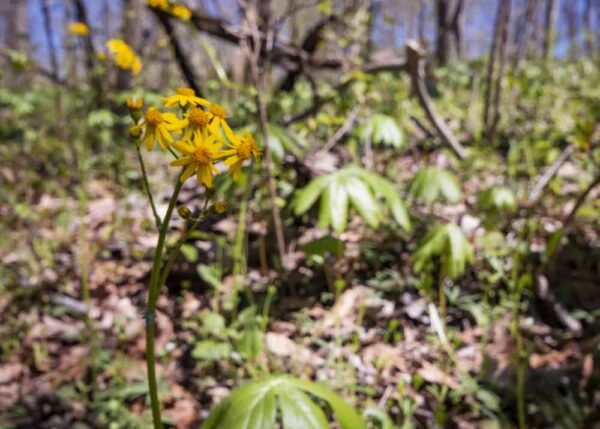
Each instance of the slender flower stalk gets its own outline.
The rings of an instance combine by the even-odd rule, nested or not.
[[[209,214],[222,214],[228,210],[228,204],[224,201],[217,202],[207,211],[209,202],[215,194],[212,190],[215,186],[214,178],[229,168],[229,175],[235,181],[239,178],[243,164],[253,158],[258,160],[261,152],[251,135],[247,133],[242,137],[236,135],[226,122],[225,110],[219,105],[196,96],[193,90],[188,88],[178,88],[176,94],[164,99],[165,107],[179,108],[179,114],[171,112],[162,112],[151,106],[143,113],[143,99],[128,99],[126,103],[133,124],[129,130],[130,137],[135,141],[145,192],[148,197],[159,233],[158,239],[154,254],[148,289],[148,297],[146,315],[146,353],[149,393],[154,429],[163,429],[156,371],[155,340],[156,308],[160,292],[183,245]],[[168,150],[174,159],[170,166],[182,168],[163,219],[159,216],[149,184],[147,171],[140,148],[143,144],[149,151],[153,149],[155,141],[159,143],[160,148]],[[172,215],[184,182],[195,174],[197,185],[205,187],[206,197],[202,211],[198,218],[192,218],[190,209],[184,206],[179,208],[177,213],[190,222],[188,228],[170,252],[167,261],[163,264],[166,240]],[[222,132],[229,143],[226,149],[222,148],[225,142]],[[216,168],[219,162],[222,168]]]
[[[154,199],[150,190],[149,184],[148,180],[144,161],[139,146],[137,148],[137,154],[142,174],[144,189],[149,200],[154,217],[157,228],[160,229],[161,225],[161,220],[156,208],[155,204]]]

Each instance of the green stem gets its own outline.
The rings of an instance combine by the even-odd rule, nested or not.
[[[152,194],[150,188],[147,175],[144,161],[141,152],[139,145],[137,148],[137,153],[143,179],[144,188],[149,200],[155,220],[156,225],[159,230],[161,226],[161,221],[156,208]]]
[[[188,240],[191,235],[196,229],[200,223],[206,219],[206,213],[208,205],[210,198],[206,197],[204,205],[201,214],[199,218],[194,219],[194,221],[187,230],[184,235],[180,238],[171,252],[166,263],[161,271],[161,274],[158,287],[158,291],[165,284],[171,269],[178,254],[183,244]]]
[[[517,371],[516,394],[519,429],[526,429],[525,393],[525,367],[523,342],[522,333],[520,327],[520,306],[522,285],[520,284],[519,277],[521,260],[521,256],[518,243],[515,254],[511,277],[513,289],[513,317],[512,324],[513,330],[516,340],[517,351],[516,362]]]
[[[165,241],[171,217],[177,201],[177,198],[183,184],[178,176],[176,187],[172,195],[164,218],[161,224],[158,241],[154,255],[148,294],[148,301],[146,318],[146,354],[148,378],[149,390],[153,419],[154,429],[162,429],[162,425],[160,405],[159,401],[156,374],[156,368],[154,349],[155,321],[155,316],[156,306],[160,290],[159,280],[161,263]]]
[[[202,219],[199,219],[194,222],[176,244],[170,253],[168,259],[161,272],[161,276],[159,282],[159,289],[165,284],[171,269],[178,254],[182,246],[189,238],[198,226]]]

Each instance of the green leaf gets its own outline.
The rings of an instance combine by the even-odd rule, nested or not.
[[[410,220],[405,206],[398,193],[390,182],[378,175],[367,171],[355,165],[349,165],[334,173],[313,179],[308,186],[296,192],[294,203],[295,214],[299,215],[306,212],[316,201],[320,196],[319,226],[324,229],[332,226],[335,231],[341,232],[347,227],[349,202],[370,227],[377,227],[383,219],[384,207],[387,206],[390,210],[395,221],[406,231],[410,230]],[[380,203],[380,197],[384,200],[385,206]]]
[[[284,386],[278,392],[279,405],[281,409],[283,427],[286,429],[317,429],[330,428],[327,419],[323,412],[306,394],[292,386]]]
[[[490,212],[512,212],[516,210],[517,206],[517,202],[515,194],[510,188],[503,186],[495,186],[486,190],[480,194],[477,203],[478,208],[483,211]]]
[[[361,217],[366,221],[368,225],[374,228],[378,227],[380,223],[381,213],[379,205],[369,189],[362,180],[355,177],[348,177],[345,181],[344,185],[353,207],[357,210]]]
[[[391,146],[396,148],[400,148],[404,146],[406,142],[406,136],[393,117],[382,114],[375,114],[370,117],[368,121],[359,128],[359,134],[363,140],[371,139],[374,144],[381,144]]]
[[[324,255],[328,253],[335,255],[342,256],[344,252],[345,247],[344,243],[340,240],[330,235],[328,235],[312,241],[304,245],[301,249],[305,254],[309,256],[316,255]]]
[[[473,262],[474,255],[472,247],[458,226],[454,224],[437,225],[425,238],[420,244],[414,256],[415,270],[418,272],[422,271],[427,263],[438,257],[441,261],[443,274],[453,279],[457,278],[463,274],[467,265]]]
[[[329,389],[319,384],[284,375],[282,376],[273,376],[264,380],[250,382],[234,391],[217,406],[213,410],[202,429],[274,429],[278,415],[280,415],[280,429],[330,429],[326,414],[309,395],[316,397],[327,403],[334,415],[341,429],[366,429],[366,425],[360,415],[340,397]]]
[[[365,174],[365,179],[369,182],[371,187],[375,190],[377,194],[382,196],[385,200],[388,206],[391,211],[395,221],[408,233],[411,229],[411,224],[407,209],[399,194],[392,184],[379,175],[372,173]]]
[[[314,204],[321,194],[328,183],[328,176],[320,176],[313,179],[307,186],[296,193],[295,199],[293,205],[295,214],[300,215],[306,212]]]
[[[422,202],[430,204],[443,198],[448,202],[453,203],[457,202],[461,194],[460,186],[455,176],[451,173],[436,167],[426,167],[417,172],[410,185],[409,192]]]
[[[221,284],[220,276],[218,270],[211,266],[204,264],[200,264],[196,266],[197,272],[201,279],[207,283],[211,286],[216,290],[220,290]]]
[[[236,343],[237,350],[245,359],[252,360],[256,359],[262,352],[263,346],[263,338],[264,336],[262,330],[257,326],[250,326],[243,330],[241,337]]]
[[[275,391],[271,380],[266,382],[251,382],[239,388],[227,398],[215,410],[203,427],[203,429],[241,429],[274,428],[276,415],[276,403],[274,400]],[[258,423],[262,426],[253,426]]]
[[[192,357],[199,360],[210,361],[216,361],[227,358],[231,355],[231,346],[229,343],[216,341],[212,340],[204,340],[196,343],[192,352]]]
[[[349,405],[337,394],[328,388],[321,384],[295,378],[290,378],[290,382],[296,386],[327,402],[330,406],[336,418],[342,429],[366,429],[366,425],[361,417],[354,408]]]
[[[338,176],[333,180],[331,181],[328,188],[329,198],[329,203],[327,208],[333,229],[338,232],[341,232],[345,230],[347,224],[348,214],[348,194],[344,185],[343,176]]]
[[[180,249],[181,252],[187,261],[191,263],[195,263],[198,259],[198,251],[196,247],[192,245],[188,244],[183,244]]]

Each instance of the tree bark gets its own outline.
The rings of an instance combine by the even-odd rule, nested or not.
[[[508,33],[508,25],[510,17],[510,12],[511,0],[498,0],[498,4],[494,29],[494,33],[490,50],[490,57],[488,65],[483,121],[486,138],[490,141],[494,139],[497,125],[500,119],[501,88],[506,66],[506,60]]]
[[[555,0],[546,0],[546,4],[544,22],[543,56],[546,61],[552,59],[554,52],[555,36],[556,30],[555,28],[557,16],[557,5]]]

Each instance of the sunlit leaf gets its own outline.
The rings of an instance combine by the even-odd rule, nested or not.
[[[461,195],[460,186],[456,178],[451,172],[435,167],[425,167],[418,172],[413,179],[410,186],[409,191],[415,198],[424,203],[429,204],[443,199],[448,202],[453,203],[457,202]]]
[[[449,223],[450,224],[437,225],[425,238],[420,244],[414,256],[415,269],[417,272],[422,271],[427,264],[435,258],[440,258],[443,274],[451,278],[455,279],[463,274],[467,265],[473,262],[474,255],[472,247],[461,230],[457,225]]]
[[[311,397],[318,398],[327,404],[341,429],[367,429],[365,424],[359,413],[334,392],[320,384],[287,376],[274,376],[265,380],[250,382],[235,390],[214,409],[202,429],[275,429],[278,420],[280,429],[331,429],[325,410],[321,409]]]

